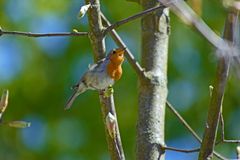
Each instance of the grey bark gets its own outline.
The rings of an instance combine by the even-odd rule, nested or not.
[[[168,9],[164,9],[153,13],[142,18],[141,24],[142,36],[142,65],[145,69],[145,73],[147,78],[140,78],[139,95],[139,107],[137,133],[137,160],[155,160],[159,159],[161,160],[165,159],[164,156],[164,151],[160,149],[164,144],[165,107],[167,95],[167,65],[168,49],[169,27],[169,13]],[[144,10],[159,5],[155,0],[141,0],[140,3]]]

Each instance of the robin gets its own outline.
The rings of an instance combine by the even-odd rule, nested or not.
[[[70,108],[77,96],[89,89],[102,91],[113,85],[115,81],[119,80],[121,78],[122,74],[122,68],[121,66],[124,60],[124,56],[125,50],[127,48],[117,48],[119,49],[115,49],[111,50],[107,57],[100,60],[96,63],[90,66],[88,70],[82,77],[78,83],[72,87],[74,91],[73,95],[69,98],[65,107],[65,110],[70,109]]]

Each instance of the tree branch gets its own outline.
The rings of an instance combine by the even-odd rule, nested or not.
[[[202,143],[202,140],[197,134],[184,119],[172,105],[168,100],[167,103],[166,101],[167,106],[170,110],[178,119],[183,125],[196,139],[199,143]],[[213,152],[215,156],[221,160],[226,160],[228,159],[224,157],[215,151]]]
[[[171,147],[166,146],[162,147],[164,150],[168,150],[173,151],[187,153],[197,152],[201,149],[200,148],[192,149],[182,149]]]
[[[108,34],[107,33],[113,29],[116,29],[117,27],[121,27],[120,26],[129,22],[137,19],[147,15],[155,11],[164,9],[166,7],[162,5],[160,5],[152,8],[150,8],[145,10],[134,15],[124,19],[117,22],[116,22],[110,26],[105,29],[104,31],[104,35]]]
[[[7,35],[12,35],[17,36],[15,35],[19,36],[32,37],[38,38],[39,37],[52,37],[67,36],[88,36],[88,32],[63,32],[47,33],[34,33],[28,32],[14,31],[10,31],[2,30],[0,27],[0,36]]]
[[[240,140],[235,140],[225,139],[225,126],[222,111],[220,114],[220,120],[221,130],[221,134],[220,134],[221,136],[220,140],[215,144],[217,145],[221,143],[238,143],[236,144],[240,143]]]
[[[221,51],[219,52],[215,52],[216,56],[220,57],[223,56],[233,56],[231,57],[238,56],[238,55],[239,52],[237,48],[230,46],[229,46],[228,42],[223,39],[219,36],[213,31],[209,27],[183,0],[157,0],[160,2],[164,5],[170,7],[174,13],[182,19],[185,24],[192,25],[199,33],[203,35],[204,38],[216,48]]]
[[[240,142],[240,140],[233,140],[227,139],[223,139],[222,142],[225,143],[234,143],[239,144]]]
[[[110,32],[110,34],[112,38],[118,46],[122,48],[126,48],[125,55],[128,61],[139,77],[146,78],[145,73],[144,75],[144,70],[136,60],[131,52],[127,47],[126,45],[121,38],[113,28]],[[107,27],[111,26],[110,22],[107,19],[104,15],[105,14],[101,13],[101,17],[103,21]]]
[[[215,144],[220,116],[222,109],[222,104],[224,97],[225,86],[227,81],[228,73],[229,71],[230,61],[229,57],[221,57],[218,61],[216,80],[212,94],[208,111],[207,123],[206,124],[205,131],[203,136],[203,140],[201,146],[198,159],[201,160],[211,159]],[[236,20],[237,17],[235,13],[229,12],[225,23],[225,28],[223,37],[228,40],[232,42],[233,42],[234,28]]]
[[[115,108],[114,99],[112,94],[110,97],[104,97],[104,93],[103,95],[102,92],[99,92],[100,103],[101,103],[102,118],[105,125],[105,129],[106,137],[108,145],[108,149],[112,160],[124,160],[125,158],[122,146],[120,135]],[[91,6],[88,11],[88,19],[90,27],[90,32],[89,36],[93,49],[95,61],[96,61],[105,57],[105,42],[103,34],[103,28],[101,18],[100,4],[100,0],[85,0],[86,4],[92,3],[91,4]],[[110,135],[111,131],[109,131],[109,128],[107,124],[106,119],[109,113],[114,116],[114,136]]]
[[[186,129],[190,131],[190,132],[197,140],[197,141],[201,143],[201,139],[197,134],[190,126],[185,120],[178,112],[168,100],[166,103],[168,108],[169,108],[172,113],[176,116]]]

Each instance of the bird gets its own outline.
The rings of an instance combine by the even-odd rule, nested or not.
[[[68,100],[66,104],[65,109],[66,110],[70,109],[74,101],[79,95],[87,90],[95,90],[102,91],[113,85],[116,81],[120,79],[122,75],[122,64],[124,61],[124,55],[126,48],[118,48],[111,50],[107,56],[96,63],[92,65],[90,65],[88,69],[83,75],[80,79],[78,83],[72,87],[73,91],[74,91],[72,95]]]

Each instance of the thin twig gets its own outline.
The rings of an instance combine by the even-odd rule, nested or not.
[[[13,31],[8,31],[0,29],[0,36],[5,35],[12,35],[16,36],[16,35],[20,36],[31,37],[39,38],[40,37],[52,37],[67,36],[88,36],[88,32],[62,32],[46,33],[33,33],[29,32]]]
[[[179,120],[185,127],[186,128],[190,131],[190,132],[198,141],[199,142],[201,143],[201,139],[197,134],[190,126],[185,120],[178,112],[168,100],[167,102],[167,106],[172,112]]]
[[[214,32],[198,15],[182,0],[157,0],[161,3],[166,6],[171,8],[174,13],[182,19],[185,24],[193,26],[199,33],[203,35],[204,38],[216,48],[220,50],[220,52],[215,52],[216,56],[220,57],[223,56],[237,56],[239,51],[238,50],[237,48],[230,46],[229,46],[228,42],[223,39]],[[171,3],[168,2],[173,2]]]
[[[162,147],[163,149],[168,150],[179,152],[188,153],[198,152],[200,149],[201,148],[189,149],[182,149],[171,147],[166,146]]]
[[[215,144],[217,145],[221,143],[236,143],[236,144],[240,143],[240,140],[236,140],[226,139],[225,136],[225,126],[222,112],[221,111],[220,118],[221,132],[220,137],[221,135],[220,140]]]
[[[110,32],[110,34],[113,39],[118,46],[122,48],[126,48],[125,55],[128,61],[137,74],[138,76],[142,77],[146,76],[144,74],[144,70],[136,60],[131,52],[127,47],[126,45],[118,34],[113,28]],[[101,17],[103,21],[107,27],[111,26],[110,22],[107,19],[104,15],[105,14],[101,13]]]
[[[240,140],[233,140],[223,139],[223,141],[221,142],[226,143],[234,143],[239,144],[240,142]]]
[[[216,145],[224,141],[225,133],[225,126],[223,116],[222,110],[221,109],[220,116],[220,120],[221,132],[220,137],[221,135],[220,140],[220,141],[216,143]]]
[[[202,141],[202,140],[197,134],[190,126],[185,120],[172,105],[168,100],[167,103],[166,101],[167,106],[170,110],[179,120],[187,130],[189,130],[192,135],[196,138],[199,143],[203,142]],[[213,152],[215,156],[221,160],[226,160],[228,159],[224,157],[215,151]]]

